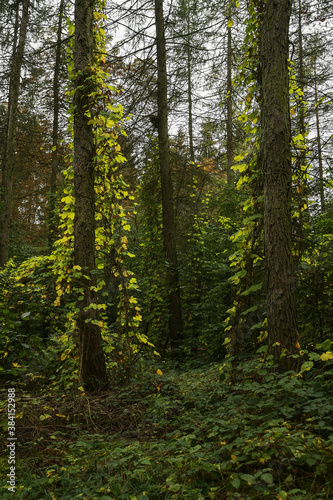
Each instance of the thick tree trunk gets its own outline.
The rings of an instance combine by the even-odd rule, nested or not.
[[[158,125],[159,147],[159,156],[161,180],[162,202],[163,234],[163,243],[167,270],[167,276],[170,293],[169,294],[169,306],[170,310],[169,323],[169,332],[171,349],[177,347],[182,339],[182,321],[180,297],[177,257],[175,238],[175,231],[173,201],[173,194],[170,165],[167,111],[167,82],[166,59],[166,53],[164,29],[163,4],[163,0],[155,0],[156,39],[157,51],[158,87]]]
[[[51,177],[50,190],[48,222],[48,239],[49,247],[51,247],[55,239],[56,222],[55,217],[56,196],[57,186],[58,160],[58,134],[59,112],[59,78],[61,59],[61,44],[62,26],[64,7],[64,0],[60,0],[59,15],[57,34],[56,56],[53,81],[53,119],[52,142],[52,158]]]
[[[15,142],[19,93],[21,70],[28,23],[29,4],[29,0],[23,0],[22,5],[22,11],[19,29],[19,2],[17,6],[13,50],[13,54],[11,63],[7,117],[4,151],[2,165],[0,207],[0,266],[5,265],[8,259],[9,251],[9,242],[10,226],[12,214],[13,198],[13,183],[15,159]],[[17,41],[18,29],[19,31],[19,37]]]
[[[93,104],[93,96],[89,95],[94,91],[91,81],[93,58],[93,25],[94,1],[88,0],[75,0],[75,54],[74,58],[75,84],[76,91],[74,101],[75,106],[74,119],[74,180],[75,202],[74,239],[75,265],[82,267],[82,276],[78,281],[77,286],[83,290],[83,300],[79,301],[80,310],[78,314],[77,325],[79,337],[80,381],[87,390],[94,391],[107,384],[107,377],[105,360],[101,342],[101,334],[99,326],[93,323],[97,318],[97,311],[91,307],[96,301],[94,293],[91,289],[96,282],[92,272],[95,268],[95,205],[94,182],[94,141],[92,125],[89,117]]]
[[[288,67],[288,35],[291,5],[291,0],[267,0],[263,18],[261,49],[262,79],[262,155],[264,179],[264,221],[265,255],[267,271],[267,310],[269,341],[269,348],[281,370],[294,369],[298,361],[288,356],[280,357],[281,353],[294,354],[298,351],[298,339],[293,280],[292,256],[291,195],[291,174],[289,90]]]
[[[228,39],[227,62],[227,181],[230,185],[233,181],[233,170],[230,168],[233,166],[234,158],[233,144],[232,125],[233,120],[232,109],[232,93],[233,89],[232,82],[232,38],[231,27],[228,27]],[[228,20],[232,19],[229,15]]]

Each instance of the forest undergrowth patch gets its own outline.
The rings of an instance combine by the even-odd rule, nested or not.
[[[73,499],[126,499],[130,500],[187,499],[300,499],[331,499],[333,495],[333,366],[327,365],[325,371],[309,371],[304,378],[292,372],[277,375],[259,357],[246,360],[234,367],[231,361],[183,371],[173,369],[171,364],[161,362],[153,366],[150,373],[143,373],[126,386],[94,395],[88,395],[79,390],[70,394],[44,391],[42,397],[36,393],[25,393],[22,386],[18,405],[17,434],[18,438],[17,489],[15,495],[4,489],[1,498],[66,500]],[[1,469],[6,470],[5,457]]]

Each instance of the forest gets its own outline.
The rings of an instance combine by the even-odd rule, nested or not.
[[[329,0],[72,0],[0,0],[0,442],[1,498],[49,500],[172,500],[333,499],[333,131],[333,3]]]

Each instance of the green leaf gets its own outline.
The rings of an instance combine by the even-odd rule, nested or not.
[[[242,479],[248,483],[252,484],[256,482],[255,478],[253,478],[255,477],[249,474],[240,474],[240,476]]]
[[[272,484],[273,482],[273,478],[272,474],[268,473],[265,473],[261,475],[260,479],[264,481],[268,484]]]
[[[310,352],[309,355],[309,359],[314,361],[318,361],[320,359],[320,355],[318,353]]]
[[[52,417],[50,416],[52,415],[46,414],[42,415],[39,416],[41,417],[39,417],[41,421],[45,420]]]
[[[231,483],[234,488],[238,489],[240,485],[241,482],[239,478],[237,477],[236,477],[232,479]]]
[[[307,361],[303,363],[301,367],[301,373],[305,371],[311,370],[311,369],[314,365],[315,364],[311,361]]]
[[[256,306],[253,306],[245,311],[240,314],[242,315],[247,315],[248,313],[256,311],[258,308],[258,306],[254,305]]]
[[[250,294],[252,292],[254,292],[258,290],[261,290],[262,286],[262,283],[260,283],[256,285],[253,285],[247,289],[243,292],[241,294],[242,296],[246,296]]]
[[[327,351],[331,348],[331,344],[332,344],[331,340],[327,339],[325,341],[316,345],[316,349],[321,349],[319,350]]]

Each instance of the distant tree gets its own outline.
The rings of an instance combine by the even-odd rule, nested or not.
[[[60,0],[57,32],[56,53],[53,80],[53,118],[52,141],[52,162],[50,184],[49,211],[48,217],[49,221],[48,228],[48,232],[49,246],[51,246],[55,238],[56,223],[55,216],[56,197],[57,187],[57,179],[59,155],[58,149],[59,145],[59,81],[61,62],[61,56],[62,48],[61,44],[62,32],[62,27],[64,12],[64,0]]]
[[[227,63],[227,175],[228,183],[232,184],[234,175],[233,174],[232,168],[234,161],[233,126],[233,121],[232,98],[233,93],[232,76],[232,17],[230,12],[227,19],[228,21],[227,25],[228,35]]]
[[[168,131],[168,111],[167,88],[166,49],[164,27],[163,0],[155,0],[156,41],[157,51],[158,93],[158,126],[159,148],[159,159],[161,180],[162,202],[163,234],[163,244],[167,269],[166,268],[169,288],[169,328],[170,344],[172,348],[178,347],[182,337],[182,320],[180,296],[175,231],[174,217],[173,196],[173,189],[170,168],[170,157]]]
[[[7,109],[5,139],[3,153],[1,179],[0,202],[0,266],[4,266],[8,259],[10,226],[13,206],[13,188],[15,157],[15,142],[17,123],[17,116],[20,84],[21,70],[26,39],[29,13],[29,0],[25,0],[16,3],[15,21],[12,56],[10,68],[10,74],[9,91]],[[22,9],[20,14],[20,7],[22,4]]]

